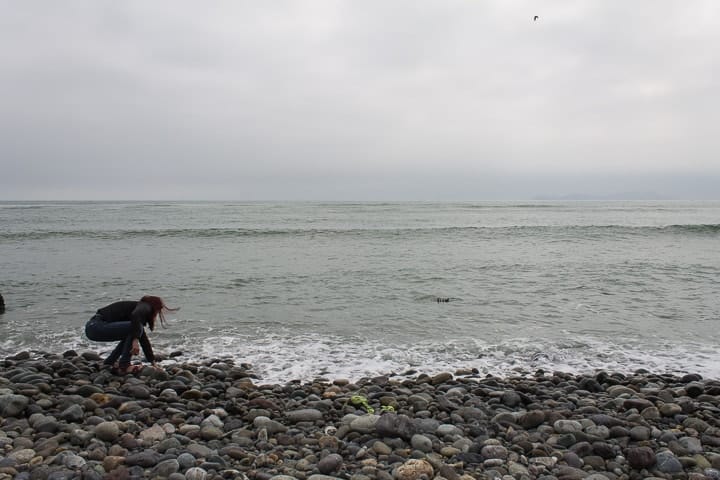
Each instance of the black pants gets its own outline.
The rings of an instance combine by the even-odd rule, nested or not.
[[[116,341],[120,342],[116,347],[104,361],[105,364],[112,365],[119,359],[119,365],[124,368],[130,364],[133,339],[141,337],[145,333],[141,325],[139,331],[134,331],[131,321],[106,322],[101,315],[95,314],[87,323],[85,327],[86,336],[93,341],[105,342]]]

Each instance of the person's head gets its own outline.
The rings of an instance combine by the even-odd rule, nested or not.
[[[166,322],[165,320],[164,313],[166,311],[172,312],[178,310],[177,308],[169,308],[163,301],[160,297],[147,295],[142,297],[140,301],[148,304],[151,306],[153,313],[152,317],[148,323],[148,325],[151,331],[154,330],[155,323],[155,319],[159,316],[161,325],[165,326]]]

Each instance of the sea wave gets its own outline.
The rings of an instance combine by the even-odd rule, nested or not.
[[[661,373],[698,373],[709,378],[720,378],[720,352],[702,345],[653,345],[634,342],[623,345],[596,337],[577,337],[573,340],[549,342],[531,338],[513,338],[497,343],[487,343],[479,339],[472,339],[438,342],[430,340],[408,344],[390,344],[381,339],[356,338],[350,339],[319,335],[265,335],[257,337],[220,336],[206,339],[198,350],[196,341],[179,359],[230,357],[240,362],[250,363],[264,381],[275,382],[297,379],[308,380],[318,377],[357,379],[363,377],[390,374],[400,375],[409,371],[423,372],[430,374],[461,369],[475,369],[479,374],[506,376],[520,372],[533,373],[538,370],[586,373],[602,370],[628,373],[640,369]]]
[[[0,233],[0,240],[11,241],[43,240],[58,238],[76,238],[110,240],[126,240],[130,238],[229,238],[287,236],[361,236],[450,235],[476,235],[521,234],[526,236],[539,235],[543,236],[561,233],[560,240],[573,236],[586,238],[598,235],[604,237],[615,235],[623,236],[636,235],[640,236],[655,235],[720,235],[720,224],[678,224],[657,226],[597,225],[514,225],[492,226],[464,226],[355,228],[194,228],[172,229],[128,229],[106,230],[77,229],[69,230],[37,230]]]
[[[275,383],[295,380],[308,381],[320,377],[332,379],[343,378],[353,380],[381,375],[407,375],[419,372],[430,374],[459,370],[474,370],[480,375],[506,376],[522,374],[533,374],[539,370],[550,372],[556,371],[581,374],[603,371],[630,373],[641,369],[657,373],[696,373],[708,378],[720,378],[720,353],[712,345],[696,344],[663,344],[632,341],[621,343],[594,336],[575,336],[571,339],[508,338],[495,344],[472,338],[440,342],[430,340],[405,344],[390,343],[380,338],[351,338],[317,334],[220,334],[209,332],[203,339],[195,335],[153,338],[155,349],[159,353],[182,352],[179,356],[164,362],[181,361],[201,361],[221,358],[252,364],[262,383]],[[62,352],[72,348],[80,352],[91,350],[106,354],[114,345],[93,343],[83,339],[58,333],[42,336],[31,348],[36,351]],[[0,342],[0,352],[6,355],[17,353],[17,345]]]

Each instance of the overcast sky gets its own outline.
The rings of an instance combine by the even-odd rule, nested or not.
[[[577,194],[596,196],[657,196],[665,198],[720,198],[720,3],[715,0],[672,1],[570,0],[544,1],[496,0],[294,0],[206,2],[164,1],[0,1],[0,199],[457,200],[520,199]]]

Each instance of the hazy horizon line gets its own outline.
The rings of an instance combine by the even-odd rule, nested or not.
[[[131,199],[111,198],[84,198],[62,199],[55,198],[47,199],[36,198],[24,199],[0,199],[0,203],[18,203],[22,202],[37,203],[47,202],[52,203],[141,203],[158,203],[167,202],[178,203],[182,202],[191,203],[213,203],[226,202],[249,203],[471,203],[476,202],[499,203],[533,202],[575,202],[579,203],[586,202],[707,202],[720,201],[720,197],[703,199],[695,198],[672,198],[668,197],[658,198],[654,197],[644,198],[617,197],[607,196],[567,195],[563,196],[540,196],[529,198],[501,199],[486,198],[468,199],[334,199],[330,198],[322,199],[285,199],[277,198],[255,199],[230,198],[220,199],[193,199],[171,198],[135,198]]]

